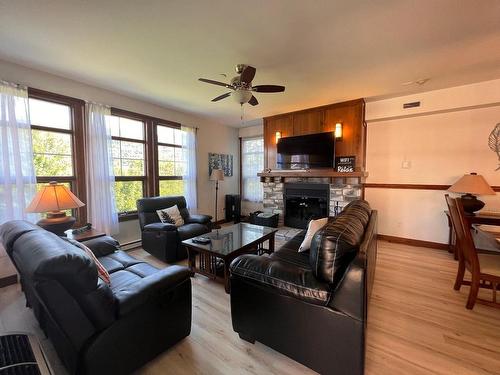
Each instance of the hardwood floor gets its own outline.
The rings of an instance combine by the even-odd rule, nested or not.
[[[486,374],[500,374],[500,310],[478,304],[470,311],[465,309],[468,287],[463,287],[460,292],[454,292],[453,285],[457,264],[446,251],[414,247],[380,241],[375,283],[369,311],[367,339],[366,374],[371,375]],[[202,276],[196,275],[193,279],[193,319],[191,335],[137,372],[136,375],[179,374],[315,374],[311,370],[259,343],[253,345],[241,340],[232,330],[230,316],[229,297],[224,291],[223,284],[213,282]],[[25,329],[38,331],[31,312],[23,307],[24,300],[17,285],[0,289],[0,329],[21,329],[20,325],[25,324]],[[131,254],[160,266],[164,265],[141,249],[131,251]],[[45,339],[43,345],[50,348],[50,344]]]

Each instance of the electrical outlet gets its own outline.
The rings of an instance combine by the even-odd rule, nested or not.
[[[402,169],[411,169],[411,161],[409,160],[403,160],[401,166]]]

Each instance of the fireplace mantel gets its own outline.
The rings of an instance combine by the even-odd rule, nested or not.
[[[264,172],[258,173],[258,176],[263,177],[301,177],[305,178],[324,177],[331,178],[329,177],[338,178],[365,178],[368,176],[368,172],[337,172],[333,170],[325,169],[312,169],[308,170],[302,170],[298,171],[292,170],[273,170],[270,172]]]

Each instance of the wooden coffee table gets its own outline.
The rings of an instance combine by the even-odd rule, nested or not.
[[[216,230],[210,233],[200,236],[212,239],[210,243],[205,245],[194,242],[190,239],[181,242],[187,249],[189,260],[189,267],[192,272],[204,275],[212,279],[216,279],[219,274],[223,277],[226,292],[229,293],[230,289],[230,280],[229,265],[235,258],[243,254],[259,254],[270,253],[274,252],[275,234],[278,229],[245,223],[239,223]],[[269,248],[264,248],[263,243],[269,240]]]

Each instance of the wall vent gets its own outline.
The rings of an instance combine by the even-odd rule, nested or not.
[[[404,103],[403,105],[403,109],[413,108],[418,107],[420,107],[421,102],[419,101],[417,101],[415,102]]]

